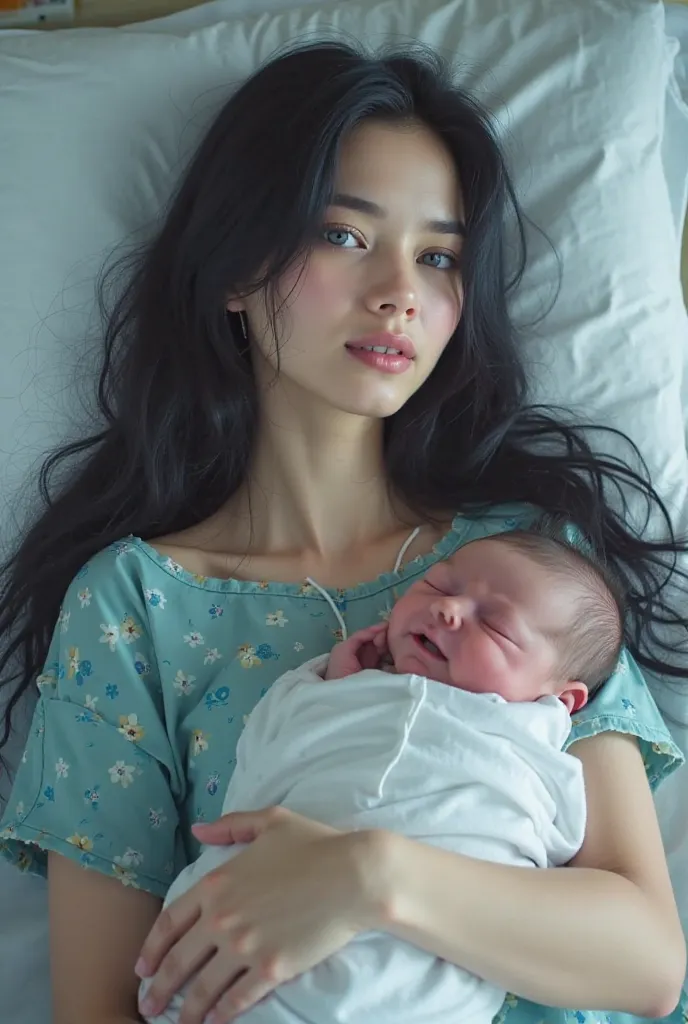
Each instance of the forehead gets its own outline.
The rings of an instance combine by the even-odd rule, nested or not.
[[[411,197],[419,217],[460,216],[464,211],[459,175],[451,153],[439,136],[420,121],[386,122],[371,118],[361,123],[342,140],[335,176],[335,191],[355,194],[393,209],[402,204],[407,208]]]
[[[568,621],[577,590],[572,579],[569,586],[566,572],[558,573],[540,563],[527,553],[498,540],[486,539],[465,545],[443,564],[448,585],[458,590],[471,585],[481,587],[486,596],[503,598],[537,619],[543,628],[559,629],[563,621]]]
[[[474,574],[489,578],[496,575],[502,579],[505,572],[530,571],[543,579],[551,579],[553,573],[527,553],[506,542],[493,538],[486,538],[481,540],[471,542],[461,547],[448,559],[443,563],[449,573],[463,577]]]

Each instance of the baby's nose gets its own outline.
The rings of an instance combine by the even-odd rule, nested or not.
[[[459,629],[462,625],[469,610],[470,603],[464,597],[444,597],[434,602],[431,610],[434,618],[441,624],[450,629],[455,630]]]

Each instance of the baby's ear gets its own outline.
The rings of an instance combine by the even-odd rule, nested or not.
[[[570,681],[565,684],[563,689],[558,695],[559,699],[566,705],[570,715],[582,709],[588,701],[588,690],[587,685],[579,681]]]

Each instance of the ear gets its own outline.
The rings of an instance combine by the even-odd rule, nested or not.
[[[226,311],[231,312],[237,313],[245,311],[245,305],[241,299],[229,299],[226,305]]]
[[[587,685],[579,681],[568,681],[561,692],[557,695],[561,701],[565,704],[570,714],[573,714],[583,708],[587,702],[588,698],[588,690]]]

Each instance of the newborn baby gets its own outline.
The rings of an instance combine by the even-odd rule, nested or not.
[[[604,570],[580,551],[552,538],[535,533],[513,532],[466,544],[447,560],[436,564],[395,603],[388,622],[360,631],[324,655],[279,678],[250,715],[237,748],[237,764],[224,801],[223,813],[279,805],[342,830],[384,828],[472,857],[513,865],[547,867],[568,863],[581,847],[586,824],[581,762],[562,750],[570,731],[570,717],[614,670],[622,644],[624,610],[618,587]],[[248,1024],[399,1024],[490,1023],[504,1001],[504,990],[385,932],[363,933],[323,963],[282,985],[240,1018]],[[209,848],[174,881],[165,904],[169,904],[203,876],[245,849],[239,845]],[[178,994],[156,1024],[178,1021],[184,993]]]
[[[585,705],[589,695],[612,671],[620,651],[622,607],[617,585],[580,553],[558,541],[540,535],[516,532],[466,545],[446,561],[437,563],[395,604],[388,622],[360,631],[332,649],[325,678],[342,678],[366,668],[382,668],[397,674],[415,673],[468,692],[497,694],[509,701],[532,701],[547,695],[559,697],[571,713]]]

